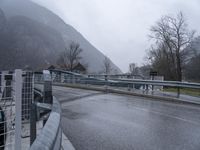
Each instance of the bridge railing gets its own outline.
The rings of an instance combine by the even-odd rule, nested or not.
[[[60,124],[61,112],[60,104],[56,99],[52,97],[51,84],[51,79],[45,80],[44,85],[44,89],[34,89],[34,75],[32,71],[23,71],[18,69],[11,71],[1,71],[0,74],[0,149],[11,150],[9,149],[18,150],[25,150],[30,148],[33,149],[40,149],[57,150],[61,148],[61,144],[62,132]],[[46,77],[48,76],[44,74],[42,78]]]
[[[168,97],[172,97],[179,98],[183,96],[184,95],[190,95],[200,102],[200,83],[183,82],[173,81],[165,81],[153,80],[135,79],[131,79],[119,78],[114,76],[104,75],[95,76],[89,75],[89,76],[60,70],[49,70],[51,71],[52,79],[53,83],[62,84],[82,85],[105,88],[105,90],[114,89],[122,90],[127,91],[134,93],[146,95],[154,95]]]
[[[33,72],[29,71],[24,71],[17,69],[18,70],[8,71],[1,71],[0,74],[0,149],[10,149],[21,150],[23,146],[23,141],[30,136],[30,105],[33,100],[34,91],[33,89],[34,85],[33,78]],[[28,145],[30,144],[25,144]]]
[[[10,148],[14,147],[15,141],[15,137],[14,139],[15,133],[16,133],[14,128],[12,127],[15,123],[16,112],[15,111],[15,103],[16,99],[14,97],[14,92],[15,90],[13,78],[14,78],[14,74],[13,72],[5,71],[0,73],[0,149]]]
[[[60,150],[61,148],[62,135],[62,131],[60,123],[61,119],[61,108],[59,103],[54,96],[52,107],[50,107],[51,111],[47,121],[46,121],[45,125],[40,133],[34,141],[32,145],[31,146],[30,150],[40,150],[38,149],[47,150]],[[43,106],[40,104],[38,104],[38,108],[39,107],[42,109],[48,109],[48,106]]]
[[[61,108],[59,103],[56,98],[52,96],[52,81],[50,73],[46,70],[39,74],[35,74],[35,81],[42,80],[43,84],[43,85],[39,87],[35,87],[35,91],[37,95],[42,95],[43,99],[39,101],[34,100],[36,101],[35,102],[32,106],[32,110],[33,116],[40,116],[38,118],[42,118],[44,126],[38,136],[36,136],[36,118],[33,117],[32,118],[32,129],[31,148],[29,149],[34,150],[42,149],[47,150],[60,150],[61,148],[62,134],[61,123]]]

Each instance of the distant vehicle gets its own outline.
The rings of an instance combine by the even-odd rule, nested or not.
[[[4,148],[4,147],[6,140],[6,120],[5,115],[1,107],[0,108],[0,150],[3,150]]]

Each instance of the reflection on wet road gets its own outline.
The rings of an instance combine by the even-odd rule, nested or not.
[[[192,106],[170,103],[162,101],[155,101],[148,99],[137,97],[112,94],[106,94],[93,91],[66,88],[62,87],[54,87],[54,95],[62,101],[62,124],[64,132],[77,150],[200,150],[200,108]]]

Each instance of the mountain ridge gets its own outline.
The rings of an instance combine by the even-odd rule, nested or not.
[[[69,45],[69,43],[73,41],[78,42],[83,50],[84,50],[82,54],[83,59],[82,61],[87,64],[89,65],[89,71],[92,72],[98,72],[102,71],[103,61],[105,57],[105,55],[97,49],[82,36],[80,32],[76,31],[71,25],[69,25],[63,21],[60,17],[44,7],[39,5],[32,1],[22,0],[2,0],[0,8],[2,8],[8,18],[12,18],[12,17],[17,15],[22,16],[24,16],[48,26],[60,33],[63,39],[65,46]],[[113,67],[115,71],[121,72],[121,70],[115,65],[111,61],[112,67]],[[34,9],[34,14],[33,12]]]

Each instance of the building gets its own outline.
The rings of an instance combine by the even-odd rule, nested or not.
[[[73,68],[73,72],[80,73],[81,74],[85,74],[87,70],[86,69],[81,63],[78,63],[74,65]]]

